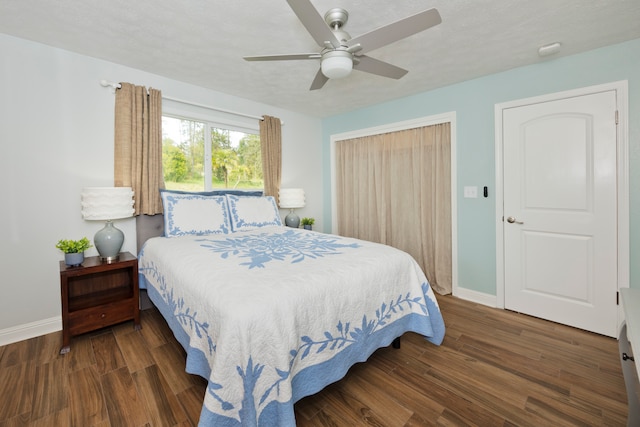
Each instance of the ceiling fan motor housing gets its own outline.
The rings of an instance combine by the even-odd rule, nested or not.
[[[339,41],[340,46],[336,47],[329,41],[325,41],[325,49],[322,53],[321,68],[322,73],[328,78],[333,79],[337,79],[345,77],[349,75],[353,68],[353,53],[348,47],[347,41],[352,38],[346,31],[342,30],[348,19],[348,12],[341,8],[332,8],[324,16],[324,20],[331,29],[335,37]]]

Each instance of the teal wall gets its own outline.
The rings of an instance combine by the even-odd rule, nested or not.
[[[630,265],[630,287],[640,288],[640,269],[636,262],[640,255],[640,175],[640,38],[632,41],[571,56],[544,61],[537,64],[483,77],[328,118],[323,120],[324,230],[331,230],[330,135],[454,111],[457,119],[457,149],[458,287],[496,296],[495,187],[495,155],[494,108],[496,104],[519,99],[622,80],[628,80],[629,97]],[[462,188],[467,185],[489,186],[489,198],[466,199],[462,197]]]

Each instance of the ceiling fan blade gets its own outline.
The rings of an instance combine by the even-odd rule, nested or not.
[[[325,47],[325,42],[329,42],[333,47],[337,48],[341,45],[339,41],[321,16],[309,0],[286,0],[296,15],[319,46]]]
[[[292,54],[274,55],[252,56],[248,56],[242,58],[248,61],[269,61],[292,60],[321,59],[321,54],[317,53],[308,53],[304,54]]]
[[[322,88],[324,85],[329,79],[322,73],[321,69],[319,69],[315,77],[309,90],[316,90]]]
[[[395,79],[399,79],[409,72],[408,71],[399,67],[393,65],[367,56],[358,56],[357,58],[360,62],[354,61],[353,68],[357,70]]]
[[[361,53],[365,53],[410,36],[417,33],[439,24],[443,21],[439,13],[436,9],[430,9],[395,22],[372,31],[351,39],[348,43],[351,46],[359,43],[362,47]]]

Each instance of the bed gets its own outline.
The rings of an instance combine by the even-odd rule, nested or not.
[[[384,245],[306,230],[283,227],[274,198],[255,195],[208,193],[186,193],[163,191],[164,216],[155,219],[154,230],[164,229],[163,236],[146,239],[139,252],[140,285],[163,316],[187,354],[186,371],[208,379],[199,426],[295,426],[294,403],[342,378],[353,364],[366,360],[376,349],[386,346],[407,331],[419,333],[436,345],[441,344],[445,329],[435,296],[418,264],[406,253]]]

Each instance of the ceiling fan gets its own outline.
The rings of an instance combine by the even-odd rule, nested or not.
[[[310,34],[322,49],[319,53],[288,54],[280,55],[248,56],[243,58],[248,61],[271,61],[321,59],[321,66],[312,83],[310,90],[321,89],[330,78],[336,79],[347,76],[353,69],[391,78],[398,79],[404,76],[408,71],[401,68],[365,55],[368,52],[425,30],[442,22],[440,15],[436,9],[429,9],[374,30],[354,38],[342,29],[348,19],[348,12],[340,8],[331,9],[322,17],[309,0],[286,0],[294,12]]]

